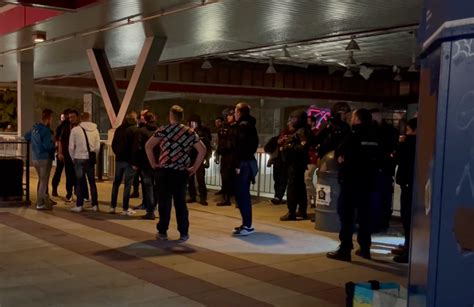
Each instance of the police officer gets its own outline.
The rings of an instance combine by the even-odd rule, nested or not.
[[[211,143],[212,139],[211,133],[208,127],[203,126],[200,116],[196,115],[192,115],[189,120],[189,125],[193,132],[197,133],[200,139],[205,146],[207,151],[206,154],[205,159],[196,172],[196,174],[189,177],[188,186],[188,190],[190,198],[188,201],[188,203],[196,202],[197,193],[196,189],[195,178],[198,184],[200,200],[200,204],[204,206],[208,206],[207,197],[207,189],[205,181],[205,169],[209,167],[209,160],[212,153]],[[190,153],[191,163],[195,163],[194,162],[197,156],[197,150],[193,148]]]
[[[347,122],[350,116],[351,109],[349,105],[345,102],[337,102],[331,109],[331,116],[328,120],[327,124],[316,134],[315,140],[318,145],[317,151],[318,155],[321,159],[328,153],[336,149],[350,132],[350,127]]]
[[[236,135],[236,123],[234,115],[234,109],[228,108],[223,111],[223,115],[225,119],[224,124],[218,132],[218,144],[216,152],[216,163],[220,163],[220,170],[222,181],[222,189],[223,201],[217,203],[217,206],[231,206],[230,198],[235,194],[234,188],[236,175],[233,167],[235,156],[235,152],[237,147],[235,133]]]
[[[364,109],[360,109],[353,113],[352,122],[352,130],[351,132],[336,151],[336,155],[340,166],[339,176],[341,188],[341,193],[338,205],[338,212],[341,223],[339,238],[341,242],[339,249],[333,252],[328,253],[327,257],[332,259],[344,261],[351,261],[351,251],[353,248],[352,237],[354,230],[356,211],[357,209],[357,218],[359,225],[358,236],[357,240],[361,248],[355,254],[370,260],[371,233],[370,228],[369,208],[370,194],[374,190],[380,157],[380,150],[379,141],[376,130],[373,125],[370,111]]]
[[[296,110],[290,114],[289,132],[292,134],[286,135],[281,139],[283,159],[288,168],[287,204],[289,212],[280,218],[281,221],[287,221],[296,220],[298,216],[303,219],[307,219],[307,195],[304,175],[309,161],[309,131],[307,123],[307,116],[305,110]]]

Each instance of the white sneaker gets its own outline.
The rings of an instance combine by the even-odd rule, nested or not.
[[[88,202],[87,203],[91,202],[91,200],[87,198],[84,198],[84,202]]]
[[[70,211],[73,212],[79,213],[83,211],[83,210],[82,206],[75,206],[71,208]]]
[[[121,215],[132,216],[136,214],[137,213],[133,210],[129,208],[128,210],[122,212]]]
[[[98,205],[94,205],[96,206],[92,206],[92,210],[95,212],[99,212],[99,208]]]
[[[116,212],[116,208],[112,207],[110,207],[109,212],[111,214],[115,214]]]
[[[249,227],[244,226],[239,229],[234,229],[233,234],[235,236],[247,236],[255,232],[254,228],[250,227]]]

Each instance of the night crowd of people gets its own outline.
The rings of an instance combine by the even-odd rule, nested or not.
[[[323,123],[303,109],[293,111],[284,130],[265,144],[264,149],[270,156],[268,163],[273,169],[275,195],[271,201],[274,205],[287,204],[288,211],[279,220],[292,221],[309,219],[308,207],[315,207],[316,190],[313,180],[320,159],[333,152],[338,164],[338,180],[341,191],[336,205],[341,224],[339,236],[340,246],[336,251],[328,253],[327,258],[351,262],[352,238],[357,226],[357,255],[370,260],[371,234],[389,229],[395,180],[401,187],[401,215],[406,243],[393,251],[395,262],[408,263],[417,119],[408,120],[406,135],[399,137],[399,131],[384,120],[379,109],[360,109],[352,111],[347,103],[339,102],[332,107],[330,117]],[[124,185],[121,215],[134,216],[137,209],[147,210],[144,219],[154,220],[158,210],[157,239],[167,240],[172,205],[174,205],[180,238],[183,242],[189,239],[189,221],[187,203],[197,202],[205,207],[209,204],[205,176],[214,150],[214,161],[219,165],[222,185],[218,193],[222,198],[216,206],[231,206],[234,196],[242,218],[242,224],[232,230],[234,236],[246,236],[254,233],[250,187],[256,180],[258,165],[255,157],[259,144],[256,120],[251,114],[251,107],[242,101],[233,108],[228,108],[216,119],[217,141],[214,148],[210,129],[203,125],[199,116],[194,114],[185,120],[183,108],[175,104],[169,111],[167,125],[157,126],[155,113],[145,110],[139,113],[130,112],[114,133],[112,144],[115,160],[115,175],[111,194],[109,213],[116,214],[120,184]],[[89,202],[94,212],[99,210],[95,171],[100,145],[100,138],[96,123],[91,122],[90,114],[67,109],[63,112],[61,121],[54,134],[50,128],[53,118],[52,110],[45,109],[42,114],[42,120],[24,137],[31,142],[33,165],[37,171],[39,180],[36,206],[37,210],[51,210],[55,203],[49,196],[49,179],[55,154],[57,164],[52,180],[51,195],[58,198],[58,188],[63,170],[66,176],[66,202],[74,203],[70,211],[78,213],[84,211],[84,203]],[[141,183],[142,204],[135,208],[130,208],[130,198],[140,196],[139,183]]]

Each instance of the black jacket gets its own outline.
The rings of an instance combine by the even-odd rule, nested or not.
[[[398,164],[398,168],[396,176],[396,183],[403,186],[413,186],[414,178],[415,159],[416,153],[416,136],[406,136],[405,141],[400,143],[399,147],[396,153],[396,157]]]
[[[351,131],[350,125],[338,118],[330,118],[325,126],[314,136],[314,140],[311,145],[317,146],[317,152],[319,157],[322,158],[328,153],[337,149],[340,145],[350,133]]]
[[[393,176],[395,172],[396,161],[393,157],[394,152],[397,148],[399,136],[398,130],[393,126],[384,121],[383,121],[381,125],[377,126],[378,136],[379,136],[382,155],[381,165],[381,169],[383,173],[389,176]]]
[[[247,116],[242,116],[237,123],[235,136],[236,140],[236,153],[234,161],[234,167],[239,169],[241,161],[249,161],[255,159],[255,154],[257,150],[259,143],[259,139],[256,127],[256,119],[249,115]]]
[[[62,121],[58,126],[56,130],[55,139],[57,141],[59,141],[61,147],[62,153],[64,157],[68,157],[70,156],[69,151],[69,141],[71,130],[71,125],[70,121],[66,119],[66,120]]]
[[[112,143],[112,149],[116,157],[116,161],[132,162],[132,149],[135,133],[137,129],[136,122],[131,119],[127,119],[115,131]]]
[[[199,126],[194,130],[196,134],[197,133],[200,139],[203,143],[205,146],[207,151],[206,154],[205,159],[206,163],[208,162],[212,154],[212,144],[211,146],[212,139],[212,135],[209,128],[203,126]],[[198,153],[196,149],[192,147],[190,154],[191,160],[193,164],[194,162],[197,157]]]
[[[154,123],[147,123],[142,127],[138,128],[135,133],[133,144],[132,157],[132,165],[133,165],[141,169],[151,169],[151,166],[149,162],[148,158],[146,154],[145,147],[146,143],[158,128]],[[155,156],[159,157],[159,152],[155,152]],[[157,151],[159,147],[157,145],[156,149]]]
[[[336,157],[342,156],[344,160],[340,167],[339,174],[339,179],[343,182],[359,186],[370,187],[374,186],[376,177],[380,167],[381,152],[380,143],[377,132],[372,125],[354,125],[351,132],[340,145],[336,151]]]

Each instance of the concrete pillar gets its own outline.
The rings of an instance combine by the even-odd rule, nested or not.
[[[18,53],[17,80],[17,106],[18,136],[22,136],[31,129],[35,121],[34,114],[34,58],[32,51]]]

